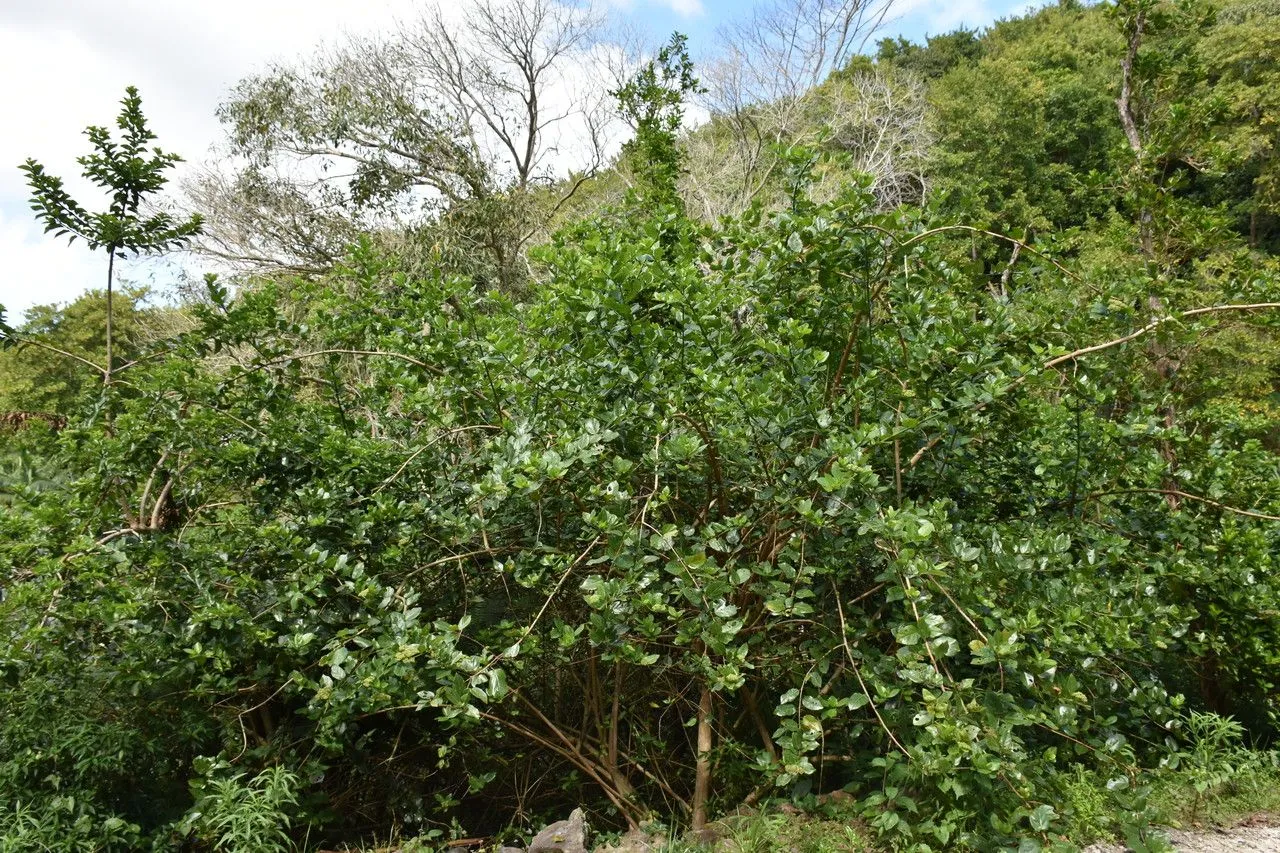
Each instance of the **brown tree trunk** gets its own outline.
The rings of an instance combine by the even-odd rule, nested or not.
[[[1122,72],[1121,90],[1117,105],[1124,132],[1135,157],[1137,168],[1142,169],[1143,144],[1133,109],[1134,86],[1133,81],[1136,58],[1144,36],[1147,19],[1147,10],[1138,8],[1127,34],[1126,52],[1121,64]],[[1148,203],[1144,200],[1138,213],[1140,251],[1148,263],[1154,258],[1154,214]],[[1171,441],[1163,440],[1160,449],[1168,468],[1164,483],[1168,505],[1173,511],[1179,508],[1180,500],[1175,491],[1176,452]],[[1178,366],[1177,360],[1171,357],[1163,344],[1157,340],[1151,344],[1151,352],[1155,359],[1157,373],[1171,392],[1172,380]],[[1155,293],[1148,296],[1148,304],[1153,320],[1167,315],[1166,308],[1161,297]],[[1176,423],[1177,413],[1175,405],[1171,402],[1165,407],[1164,418],[1166,429],[1172,429]]]
[[[697,753],[695,775],[695,786],[692,804],[692,830],[695,835],[705,830],[707,819],[707,804],[709,797],[711,777],[711,765],[712,733],[711,723],[712,707],[712,693],[709,687],[704,684],[701,692],[697,717]]]
[[[1143,38],[1147,19],[1145,10],[1139,9],[1136,13],[1128,33],[1126,52],[1121,64],[1122,74],[1121,91],[1116,103],[1125,135],[1140,168],[1143,155],[1143,143],[1133,108],[1134,86],[1134,66]],[[1150,260],[1153,253],[1153,215],[1148,205],[1144,201],[1138,215],[1141,251],[1146,259]]]

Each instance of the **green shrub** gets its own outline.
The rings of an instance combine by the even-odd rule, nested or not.
[[[197,761],[197,767],[202,769],[201,778],[194,783],[195,791],[194,804],[181,823],[181,827],[196,839],[227,853],[276,853],[292,849],[289,829],[299,802],[298,793],[299,781],[296,775],[282,767],[271,767],[251,777],[242,772],[232,772],[226,763],[203,759]]]
[[[1280,808],[1280,753],[1250,749],[1244,745],[1245,728],[1236,721],[1213,714],[1192,711],[1187,717],[1181,732],[1183,742],[1165,761],[1165,771],[1159,779],[1157,799],[1167,818],[1178,823],[1228,823],[1237,818]]]
[[[1104,824],[1079,780],[1098,777],[1134,838],[1145,832],[1147,773],[1185,708],[1209,701],[1193,684],[1223,648],[1249,648],[1231,677],[1248,682],[1264,669],[1280,591],[1271,575],[1280,500],[1273,450],[1198,409],[1211,390],[1164,386],[1140,343],[1067,352],[1129,336],[1148,321],[1114,309],[1152,281],[1100,280],[1093,310],[1063,312],[1068,273],[1041,263],[1037,289],[1006,300],[956,257],[951,230],[926,211],[878,212],[862,188],[819,206],[804,195],[812,159],[795,155],[786,176],[794,197],[786,211],[698,227],[674,208],[634,205],[567,229],[537,258],[546,281],[519,304],[444,275],[408,280],[367,244],[326,280],[256,284],[233,297],[215,279],[193,314],[198,326],[131,370],[110,428],[78,422],[60,434],[57,460],[79,478],[54,491],[22,496],[0,542],[0,567],[20,579],[0,605],[0,781],[24,800],[51,796],[47,762],[73,768],[94,803],[159,842],[181,824],[206,843],[336,842],[376,835],[489,834],[562,816],[581,802],[604,827],[668,816],[689,824],[767,793],[849,789],[867,833],[884,846],[915,850],[1049,846],[1070,829]],[[1163,347],[1190,346],[1216,329],[1212,312],[1158,325]],[[1274,690],[1260,680],[1240,698],[1265,733]],[[1262,276],[1234,298],[1262,301],[1277,283]],[[207,778],[190,770],[197,754],[227,763]],[[1196,497],[1169,502],[1170,448],[1176,448],[1176,491]],[[130,772],[89,772],[119,755]]]

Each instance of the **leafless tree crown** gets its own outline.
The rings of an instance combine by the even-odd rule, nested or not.
[[[438,5],[416,22],[403,28],[397,44],[404,55],[404,63],[432,98],[456,114],[468,130],[473,147],[495,166],[501,165],[520,188],[560,172],[548,162],[558,154],[572,155],[562,150],[562,131],[597,144],[607,115],[608,94],[585,60],[601,35],[604,19],[597,11],[546,0],[474,0],[464,11],[462,25],[452,24]],[[589,145],[587,164],[599,166],[600,144]]]
[[[693,209],[708,219],[735,213],[778,189],[779,148],[798,144],[844,154],[853,170],[869,175],[878,205],[889,207],[919,198],[924,190],[924,161],[930,143],[923,84],[908,75],[877,70],[840,75],[884,23],[890,8],[889,0],[766,0],[745,21],[721,32],[721,56],[704,68],[703,79],[708,89],[704,106],[712,117],[709,129],[688,138],[690,168],[684,184]],[[817,193],[832,192],[848,172],[821,173]]]
[[[765,0],[744,21],[721,30],[722,56],[709,75],[715,84],[711,89],[713,107],[729,113],[754,105],[798,99],[843,66],[864,48],[869,38],[880,28],[891,5],[885,0]]]

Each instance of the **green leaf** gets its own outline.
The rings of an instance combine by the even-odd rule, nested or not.
[[[1030,811],[1029,820],[1032,829],[1038,832],[1043,832],[1047,831],[1051,823],[1056,816],[1056,812],[1051,805],[1043,804]]]

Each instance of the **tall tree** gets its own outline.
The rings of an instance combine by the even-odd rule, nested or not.
[[[489,270],[502,284],[515,284],[523,273],[523,249],[561,205],[603,164],[608,101],[606,75],[593,72],[593,48],[601,38],[603,18],[589,9],[546,0],[471,0],[456,17],[435,6],[390,35],[353,40],[296,65],[278,66],[241,82],[218,113],[228,130],[230,149],[244,165],[236,175],[211,173],[193,183],[191,194],[198,206],[219,212],[201,249],[244,268],[319,272],[329,269],[353,234],[388,229],[404,231],[447,218],[477,255],[489,256]]]
[[[625,84],[614,93],[624,118],[634,126],[635,136],[623,149],[639,161],[638,170],[644,177],[655,197],[663,202],[678,202],[677,187],[683,156],[677,145],[677,134],[683,122],[685,106],[690,96],[702,90],[687,50],[687,37],[677,33],[672,35],[668,43]]]
[[[122,135],[119,141],[113,140],[107,128],[92,125],[85,130],[94,151],[77,159],[85,178],[111,195],[106,211],[91,214],[65,191],[62,179],[48,174],[40,163],[30,158],[21,166],[32,192],[31,208],[48,233],[86,241],[91,250],[103,249],[107,255],[104,385],[110,387],[113,373],[112,311],[115,260],[133,254],[145,254],[183,247],[202,230],[203,218],[197,213],[180,220],[162,211],[143,211],[143,203],[167,184],[166,172],[182,159],[178,156],[147,145],[157,137],[146,125],[137,88],[128,86],[116,124]]]
[[[881,59],[896,68],[947,69],[930,84],[931,117],[937,136],[930,163],[933,184],[956,197],[966,219],[1004,233],[1038,233],[1079,225],[1107,214],[1112,199],[1096,189],[1091,173],[1111,173],[1124,139],[1117,118],[1115,65],[1124,43],[1100,10],[1064,4],[1045,8],[1028,17],[1001,21],[984,34],[976,48],[968,46],[966,31],[958,31],[955,39],[931,38],[927,48],[914,51],[882,42]]]

